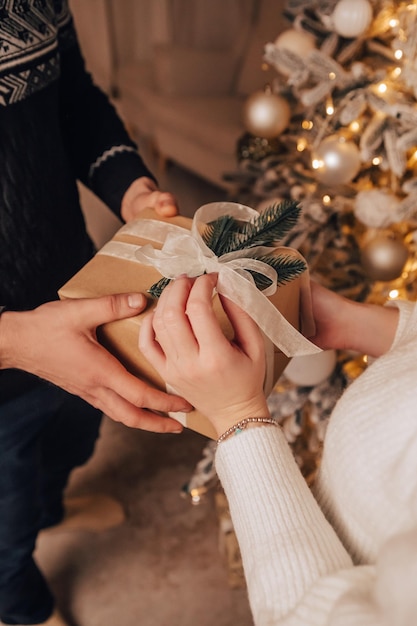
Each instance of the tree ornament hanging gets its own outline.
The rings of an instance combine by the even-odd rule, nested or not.
[[[293,357],[284,370],[285,377],[291,382],[297,385],[304,386],[314,386],[322,383],[331,376],[336,366],[337,360],[336,350],[324,350],[316,355],[301,356],[299,357]]]
[[[332,15],[332,21],[335,32],[345,38],[354,38],[359,37],[365,33],[371,23],[373,15],[372,7],[368,0],[339,0]]]
[[[408,257],[408,251],[407,247],[402,239],[390,231],[378,233],[364,245],[361,252],[361,260],[365,271],[371,280],[380,281],[389,281],[397,279],[401,274]]]
[[[320,144],[312,155],[312,164],[317,180],[326,185],[337,185],[350,183],[358,173],[361,165],[360,154],[359,150],[356,144],[352,141],[347,140],[343,137],[338,135],[329,135]]]
[[[243,108],[243,123],[248,132],[255,136],[270,139],[278,137],[287,127],[290,121],[291,115],[290,107],[286,99],[278,95],[273,93],[269,90],[255,92],[247,99]]]
[[[357,219],[363,224],[369,228],[386,228],[398,221],[398,211],[400,203],[399,199],[392,191],[385,189],[365,189],[358,192],[355,200],[354,209],[354,213]]]
[[[290,28],[279,35],[276,39],[274,43],[276,49],[293,54],[301,58],[305,58],[310,52],[316,48],[316,41],[313,35],[305,31],[299,31],[294,28]],[[278,62],[277,67],[284,75],[288,75],[290,71],[288,66]]]

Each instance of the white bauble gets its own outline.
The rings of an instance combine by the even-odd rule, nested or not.
[[[326,185],[333,185],[346,184],[351,182],[359,172],[361,164],[359,149],[355,143],[337,135],[330,135],[324,139],[318,147],[313,155],[313,163],[317,162],[318,166],[315,169],[315,175],[318,180]]]
[[[326,350],[316,354],[304,356],[294,357],[289,362],[284,371],[285,377],[291,382],[300,386],[315,386],[325,381],[333,372],[335,368],[337,360],[337,356],[335,350]]]
[[[272,139],[280,135],[290,122],[291,114],[290,106],[285,98],[267,91],[257,91],[250,96],[246,101],[243,108],[243,122],[248,132],[255,136]]]
[[[363,35],[367,30],[372,21],[373,13],[372,6],[368,0],[339,0],[332,15],[333,26],[336,33],[347,38],[354,38]]]
[[[392,192],[388,190],[378,189],[371,189],[358,192],[355,202],[354,213],[357,218],[365,225],[370,228],[385,228],[398,221],[397,210],[400,202],[397,196]]]
[[[316,41],[313,35],[305,31],[301,31],[291,28],[280,34],[276,39],[274,43],[278,49],[284,49],[297,55],[300,57],[305,58],[312,50],[316,48]],[[280,65],[277,67],[283,74],[288,74],[288,70]]]

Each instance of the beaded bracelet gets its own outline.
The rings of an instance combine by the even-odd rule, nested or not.
[[[238,434],[244,430],[249,423],[265,424],[279,426],[277,420],[271,417],[249,417],[244,419],[232,426],[223,433],[217,440],[217,444],[222,442],[229,437],[234,434]]]

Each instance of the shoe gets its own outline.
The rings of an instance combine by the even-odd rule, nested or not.
[[[78,531],[101,532],[121,525],[126,520],[126,515],[120,502],[110,496],[103,494],[92,494],[92,495],[64,498],[64,505],[65,512],[64,517],[60,523],[42,530],[41,534],[47,533],[54,534],[59,532]]]

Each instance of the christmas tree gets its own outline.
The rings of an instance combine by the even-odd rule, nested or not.
[[[281,243],[298,249],[307,261],[311,276],[325,286],[350,298],[382,304],[392,298],[417,299],[417,179],[414,174],[417,163],[417,1],[395,2],[387,0],[289,0],[283,19],[288,19],[288,28],[272,42],[265,42],[265,51],[259,65],[276,70],[276,77],[263,90],[250,95],[244,106],[245,133],[237,145],[237,171],[225,176],[236,184],[239,200],[262,211],[273,203],[291,200],[300,203],[302,211],[297,225]],[[328,417],[344,388],[367,367],[367,355],[329,353],[311,368],[307,358],[305,364],[294,358],[269,400],[271,412],[282,424],[302,470],[308,480],[314,479]],[[204,473],[212,478],[211,454],[207,454],[200,467],[194,483],[204,482]]]
[[[289,0],[285,13],[289,26],[275,41],[265,43],[264,66],[276,70],[276,77],[264,90],[252,94],[245,103],[244,120],[247,131],[237,145],[238,171],[228,177],[236,182],[247,203],[262,210],[272,202],[291,199],[301,203],[302,213],[298,225],[282,243],[299,249],[307,260],[312,277],[327,287],[354,299],[383,303],[392,298],[416,299],[417,181],[414,174],[417,161],[417,2],[393,2],[386,0],[328,0],[318,1]],[[272,411],[283,421],[306,476],[313,475],[328,416],[342,391],[366,366],[366,355],[329,355],[315,379],[310,379],[311,370],[307,363],[303,372],[296,371],[291,385],[282,384],[270,399]]]

